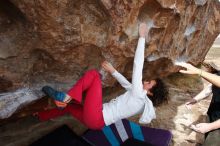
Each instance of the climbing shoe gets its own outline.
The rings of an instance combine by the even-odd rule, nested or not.
[[[65,96],[66,98],[66,93],[58,91],[48,86],[44,86],[42,89],[43,92],[50,97],[57,101],[64,102]]]

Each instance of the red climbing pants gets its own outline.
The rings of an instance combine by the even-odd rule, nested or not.
[[[62,109],[60,109],[56,108],[40,112],[38,115],[40,120],[44,121],[53,118],[60,116],[61,116],[67,113],[70,114],[80,121],[89,128],[92,129],[100,129],[104,127],[104,121],[102,111],[102,89],[100,75],[96,70],[89,70],[84,74],[68,92],[67,94],[72,97],[73,100],[78,102],[80,104],[72,103],[68,104],[66,108]],[[85,90],[86,94],[86,95],[84,101],[83,105],[82,103],[82,94]]]

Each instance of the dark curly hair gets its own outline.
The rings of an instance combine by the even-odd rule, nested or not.
[[[148,95],[148,96],[151,100],[152,101],[154,106],[158,106],[163,103],[168,101],[168,91],[166,86],[162,80],[158,78],[154,80],[157,82],[155,83],[157,84],[150,89],[150,90],[153,94],[153,96]]]

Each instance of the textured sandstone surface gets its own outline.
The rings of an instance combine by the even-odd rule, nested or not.
[[[125,0],[116,1],[110,0],[62,0],[54,2],[53,0],[44,1],[44,0],[4,0],[0,2],[0,42],[1,46],[0,51],[0,92],[12,91],[26,87],[30,88],[30,90],[37,90],[47,83],[59,89],[66,90],[82,75],[85,70],[92,68],[100,69],[100,62],[105,59],[109,61],[122,73],[127,77],[131,78],[132,65],[134,53],[138,37],[138,25],[141,21],[147,23],[150,28],[150,32],[148,36],[148,43],[146,46],[144,76],[149,79],[159,76],[162,77],[177,71],[172,62],[179,61],[188,61],[197,64],[204,60],[206,54],[220,30],[220,5],[218,0],[188,0],[184,1],[172,0],[141,0],[137,1]],[[112,86],[115,82],[109,74],[103,74],[103,81],[105,86]]]
[[[172,64],[176,61],[188,61],[197,64],[203,61],[209,49],[220,31],[220,4],[218,0],[56,0],[0,0],[0,113],[0,119],[4,119],[9,117],[17,110],[22,108],[24,112],[16,117],[23,117],[52,104],[49,102],[45,104],[40,104],[28,107],[28,109],[23,109],[27,105],[43,96],[39,89],[44,85],[50,85],[58,89],[66,91],[87,69],[95,68],[100,69],[100,62],[105,59],[109,61],[123,74],[129,79],[131,78],[133,59],[138,37],[138,25],[141,21],[147,23],[150,28],[150,32],[148,36],[148,43],[146,46],[144,72],[144,76],[149,79],[159,76],[164,77],[178,70]],[[184,101],[197,93],[199,89],[192,90],[187,87],[180,86],[176,87],[178,76],[173,78],[171,83],[167,82],[170,86],[171,93],[170,98],[172,99],[167,106],[159,107],[158,111],[161,111],[160,118],[149,126],[165,128],[172,130],[174,135],[174,144],[180,144],[185,142],[192,143],[201,143],[195,137],[197,137],[184,132],[188,129],[177,125],[183,121],[177,120],[179,115],[184,119],[191,118],[191,121],[198,119],[198,115],[193,118],[178,112],[182,110]],[[120,93],[117,89],[116,83],[109,74],[104,73],[103,78],[105,101],[107,101]],[[163,123],[166,119],[171,119],[167,122]],[[183,135],[185,139],[179,138]],[[193,137],[195,138],[189,140],[185,140]],[[112,90],[115,92],[111,96]],[[186,96],[185,92],[190,92]],[[177,115],[175,119],[173,115]]]
[[[149,78],[159,75],[166,75],[175,71],[171,62],[178,61],[190,61],[196,64],[204,60],[206,54],[218,34],[220,30],[220,11],[220,3],[216,0],[189,0],[185,1],[169,0],[145,0],[135,1],[123,0],[119,1],[107,0],[62,0],[54,2],[53,0],[43,1],[45,0],[11,0],[11,3],[4,0],[1,5],[5,7],[0,14],[3,16],[0,20],[1,30],[0,34],[1,38],[1,60],[0,65],[2,80],[6,81],[7,85],[3,86],[1,90],[6,90],[11,87],[17,88],[25,84],[42,84],[42,81],[48,82],[59,82],[63,83],[70,82],[77,79],[85,70],[94,67],[99,68],[101,60],[106,59],[114,64],[120,72],[125,73],[129,78],[135,49],[137,43],[138,35],[137,31],[139,22],[146,22],[150,27],[149,42],[146,46],[146,59],[144,75]],[[114,83],[108,75],[105,79],[106,85],[111,85]],[[13,86],[9,83],[13,81]]]

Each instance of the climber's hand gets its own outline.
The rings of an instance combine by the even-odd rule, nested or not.
[[[104,61],[102,64],[102,68],[106,71],[112,74],[112,73],[116,71],[116,70],[112,65],[112,64],[107,61]]]
[[[141,23],[139,26],[139,36],[145,38],[145,37],[149,30],[148,29],[146,24],[145,23]]]

